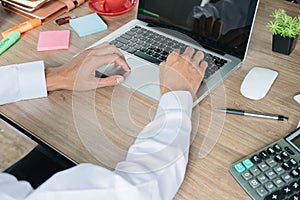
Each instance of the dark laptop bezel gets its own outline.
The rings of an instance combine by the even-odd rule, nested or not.
[[[244,44],[243,49],[241,53],[237,53],[234,49],[230,49],[225,46],[221,46],[215,41],[208,38],[205,38],[200,36],[196,34],[191,31],[184,29],[178,26],[170,25],[172,24],[162,23],[157,21],[150,17],[144,17],[146,16],[139,11],[144,8],[144,4],[146,0],[139,0],[139,7],[137,15],[137,19],[145,22],[151,27],[157,27],[169,29],[177,31],[191,38],[197,42],[203,47],[207,49],[222,55],[228,54],[238,58],[242,61],[244,60],[246,56],[247,50],[249,44],[255,18],[255,14],[258,6],[258,0],[251,0],[251,3],[250,3],[248,8],[252,10],[252,12],[248,12],[247,18],[251,20],[249,27],[246,33],[247,35],[247,40]],[[174,0],[174,4],[176,4],[175,0]],[[178,0],[181,1],[183,0]]]

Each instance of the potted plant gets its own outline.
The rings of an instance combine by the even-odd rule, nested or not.
[[[288,15],[284,9],[276,9],[272,14],[273,20],[268,23],[268,26],[269,30],[273,35],[272,47],[272,51],[278,52],[281,53],[288,55],[290,54],[292,45],[295,37],[297,37],[300,33],[300,16],[292,17]]]

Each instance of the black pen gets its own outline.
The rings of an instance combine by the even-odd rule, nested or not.
[[[281,115],[270,114],[266,113],[254,112],[250,112],[242,110],[233,109],[227,108],[223,109],[218,109],[218,111],[225,112],[225,113],[238,115],[247,116],[257,117],[269,119],[273,119],[283,121],[287,121],[288,119],[288,117],[285,117]]]

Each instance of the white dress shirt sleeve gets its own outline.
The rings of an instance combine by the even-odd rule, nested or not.
[[[36,98],[43,97],[47,96],[47,91],[45,78],[44,65],[43,61],[34,61],[36,62],[31,62],[0,67],[0,105],[15,102],[20,100],[24,100]]]
[[[17,199],[36,200],[51,200],[55,199],[82,200],[103,200],[169,200],[173,198],[178,190],[184,178],[186,168],[188,161],[188,156],[190,141],[191,122],[190,120],[193,102],[190,93],[185,91],[168,92],[162,96],[155,119],[142,130],[135,142],[129,149],[126,160],[117,164],[116,169],[112,171],[93,164],[81,164],[67,170],[57,173],[35,190],[28,195],[21,196]],[[0,198],[1,196],[1,184],[0,186]],[[27,190],[21,194],[26,194]]]

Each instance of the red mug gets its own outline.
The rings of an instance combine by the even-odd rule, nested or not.
[[[99,0],[99,10],[102,12],[108,12],[106,13],[113,12],[119,12],[128,9],[132,4],[133,3],[132,0]]]

